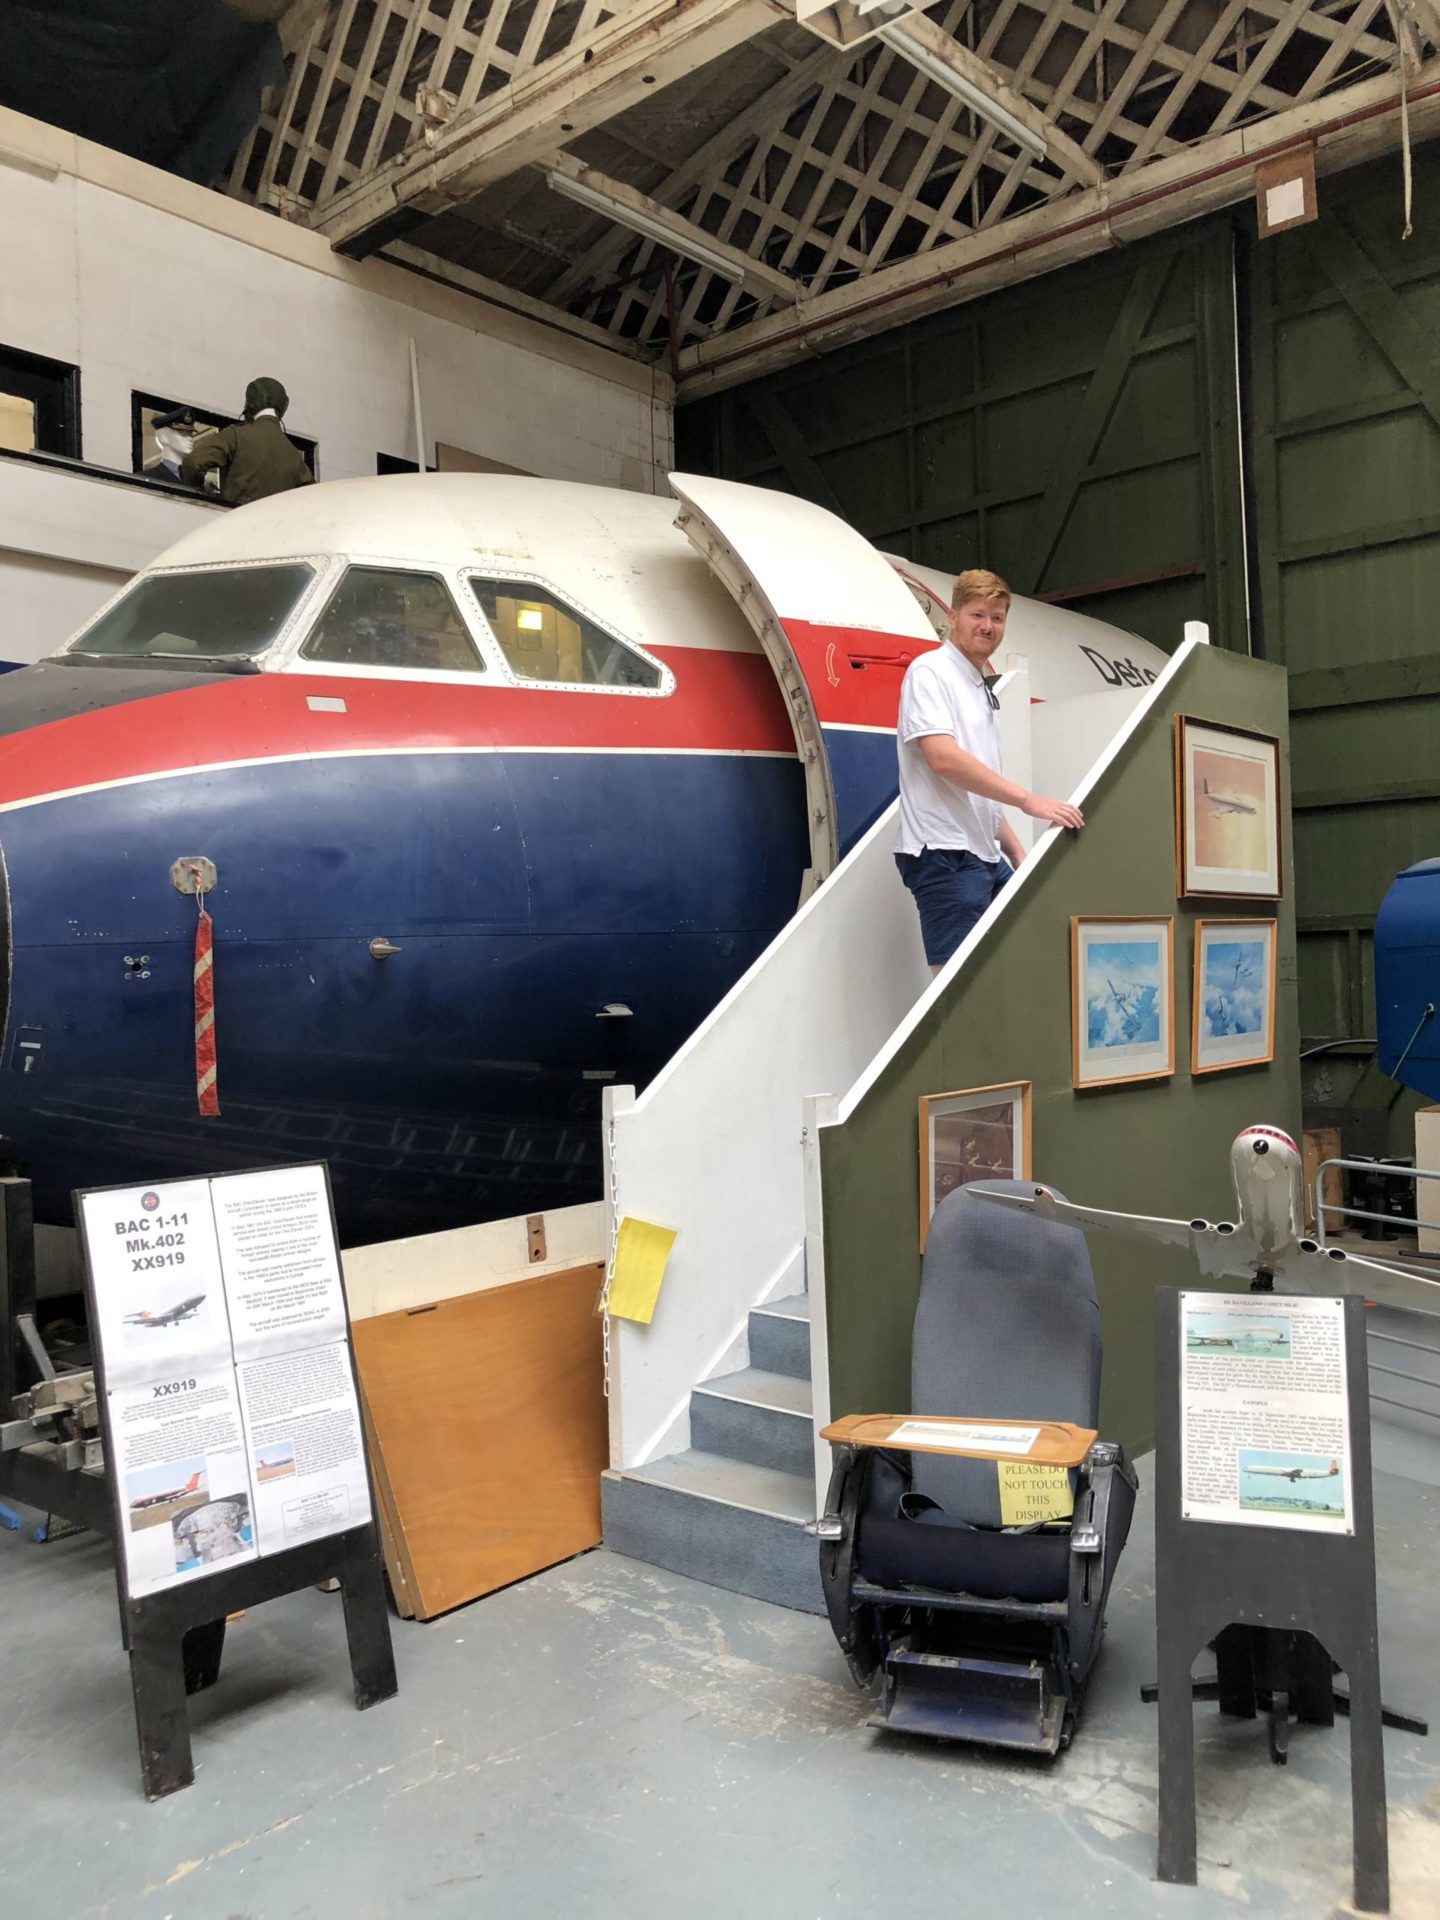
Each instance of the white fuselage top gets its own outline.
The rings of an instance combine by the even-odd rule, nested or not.
[[[1001,858],[998,836],[1003,816],[1000,804],[962,789],[930,768],[919,742],[926,736],[945,735],[996,773],[1002,772],[998,720],[979,670],[950,641],[912,661],[902,682],[897,731],[899,770],[899,831],[895,851],[902,854],[918,854],[925,848],[969,851],[988,863]]]

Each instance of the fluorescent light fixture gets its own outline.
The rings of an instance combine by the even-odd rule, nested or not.
[[[1047,149],[1044,140],[1004,107],[1000,105],[928,47],[912,37],[901,25],[886,25],[879,28],[878,38],[917,69],[922,75],[954,96],[1039,161],[1047,157]]]
[[[667,248],[682,255],[733,282],[743,283],[744,271],[739,263],[707,248],[698,240],[639,209],[634,208],[585,181],[555,170],[547,173],[546,182],[551,189],[594,211],[602,214]]]

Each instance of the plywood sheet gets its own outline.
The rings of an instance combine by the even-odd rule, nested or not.
[[[418,1616],[431,1617],[600,1543],[600,1476],[608,1457],[600,1324],[594,1310],[602,1269],[586,1266],[355,1323],[352,1336],[398,1561]]]

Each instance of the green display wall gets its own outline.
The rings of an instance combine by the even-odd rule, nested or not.
[[[1290,900],[1288,746],[1282,750],[1285,896],[1280,903],[1180,903],[1176,896],[1173,720],[1178,713],[1287,738],[1286,680],[1281,669],[1203,647],[1188,658],[1085,804],[1087,827],[1050,852],[934,1007],[886,1065],[848,1119],[819,1133],[831,1413],[920,1411],[909,1405],[910,1330],[918,1289],[918,1106],[919,1096],[1022,1079],[1032,1081],[1033,1175],[1079,1202],[1176,1217],[1235,1218],[1227,1147],[1244,1125],[1266,1121],[1298,1134],[1300,1122],[1294,916]],[[1074,914],[1174,915],[1175,1072],[1167,1080],[1077,1093],[1071,1081],[1070,919]],[[1193,931],[1196,920],[1273,912],[1279,919],[1275,1057],[1271,1065],[1192,1078],[1190,1067]],[[1176,1250],[1099,1235],[1091,1239],[1105,1334],[1104,1432],[1137,1451],[1153,1441],[1153,1289],[1162,1284],[1195,1283],[1193,1263]]]

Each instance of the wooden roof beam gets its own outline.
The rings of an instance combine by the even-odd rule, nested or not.
[[[802,290],[792,277],[773,268],[690,221],[634,187],[583,164],[566,152],[554,154],[544,167],[548,186],[643,236],[734,281],[759,296],[793,303]]]
[[[788,17],[774,0],[637,0],[589,34],[474,105],[457,113],[425,142],[368,171],[316,208],[311,222],[342,253],[360,258],[523,167],[545,161],[555,149]]]

